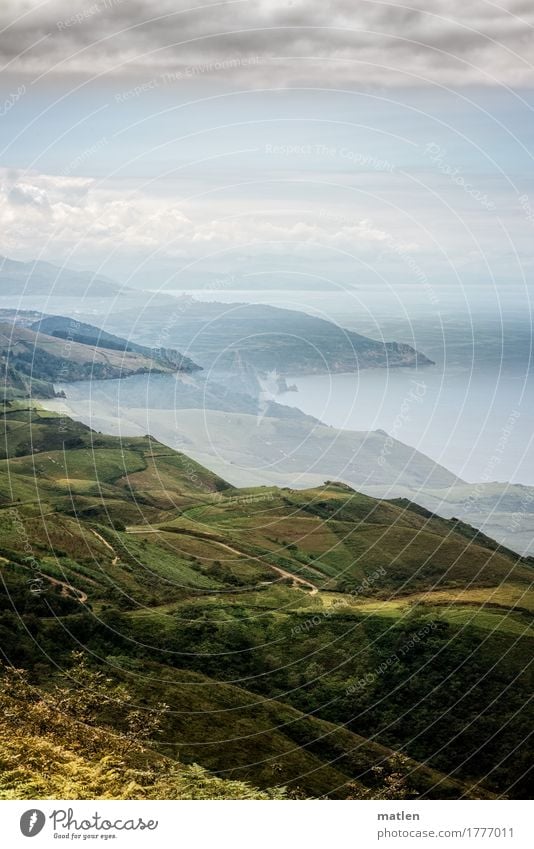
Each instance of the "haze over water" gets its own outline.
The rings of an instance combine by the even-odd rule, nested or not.
[[[449,286],[433,289],[431,297],[418,286],[407,285],[390,290],[362,287],[348,291],[216,290],[192,290],[195,298],[225,302],[265,303],[306,311],[372,337],[409,343],[431,358],[436,365],[422,369],[363,370],[359,373],[289,377],[288,383],[295,383],[300,391],[284,393],[277,400],[285,404],[295,406],[333,426],[353,430],[381,429],[423,452],[467,481],[498,480],[534,485],[534,447],[532,437],[534,382],[532,370],[532,319],[529,290],[518,287],[500,287],[498,294],[481,286],[462,289]]]

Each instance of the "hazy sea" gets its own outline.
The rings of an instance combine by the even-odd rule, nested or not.
[[[300,310],[337,322],[347,328],[375,338],[409,343],[432,359],[436,365],[421,369],[362,370],[359,374],[332,374],[306,377],[290,376],[287,383],[296,383],[299,392],[286,392],[276,400],[300,408],[334,427],[355,430],[382,429],[423,452],[467,481],[498,480],[534,485],[534,387],[532,309],[529,289],[502,285],[498,291],[489,286],[456,287],[447,285],[429,290],[407,285],[392,290],[367,287],[333,291],[229,290],[191,290],[193,296],[207,301],[264,303]]]
[[[422,369],[368,369],[356,374],[328,374],[317,376],[289,376],[288,383],[296,383],[299,392],[287,392],[277,397],[278,402],[297,407],[334,427],[355,430],[381,429],[431,457],[467,481],[507,481],[534,485],[534,391],[532,307],[529,288],[516,286],[435,286],[431,289],[407,284],[393,288],[364,286],[325,291],[237,290],[221,287],[215,290],[197,288],[188,292],[196,298],[227,303],[244,302],[269,304],[308,312],[374,338],[409,343],[432,359],[436,364]],[[70,315],[65,299],[58,306],[20,299],[18,309],[37,308]],[[114,381],[105,381],[111,416],[116,414],[116,400],[121,388],[112,389]],[[83,304],[88,319],[99,323],[98,312],[102,303]],[[85,390],[82,384],[68,390],[72,402]],[[1,306],[13,306],[13,299],[0,298]],[[169,383],[170,398],[175,390],[175,383]],[[166,290],[165,295],[185,293]],[[152,421],[157,410],[149,412]]]

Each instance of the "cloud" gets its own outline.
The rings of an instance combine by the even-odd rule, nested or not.
[[[171,193],[163,197],[157,187],[139,185],[126,188],[121,180],[98,181],[88,178],[0,169],[0,255],[27,261],[37,258],[93,269],[107,268],[107,273],[125,281],[133,273],[146,288],[171,275],[210,268],[215,273],[269,269],[278,275],[288,269],[313,278],[317,275],[344,280],[374,279],[375,273],[392,281],[413,282],[454,279],[456,273],[479,280],[493,273],[507,282],[520,280],[531,268],[532,225],[521,210],[509,204],[509,195],[493,194],[504,214],[498,218],[461,192],[460,202],[466,205],[465,221],[447,213],[438,202],[422,204],[419,194],[402,191],[402,206],[354,197],[343,206],[319,192],[313,199],[226,196],[189,202]],[[457,198],[459,189],[438,174],[443,197]],[[502,224],[511,235],[511,241],[503,240]],[[384,174],[382,178],[387,184],[392,175]]]
[[[230,0],[193,6],[186,0],[84,0],[56,0],[44,4],[41,0],[3,0],[0,11],[0,26],[6,28],[2,38],[1,58],[10,69],[55,77],[77,74],[138,75],[167,72],[213,80],[238,81],[241,86],[328,85],[419,85],[431,82],[454,86],[472,84],[534,85],[533,52],[534,5],[528,0],[507,0],[506,9],[488,0],[433,0],[413,0],[408,8],[401,3],[376,0],[332,0],[328,3],[314,3],[309,0]]]
[[[38,208],[49,207],[48,197],[45,191],[35,186],[22,183],[12,187],[9,191],[7,196],[10,203],[15,206],[19,205],[26,206],[34,206]]]
[[[306,246],[328,250],[365,251],[387,248],[389,233],[356,212],[349,218],[327,213],[318,205],[298,210],[266,204],[263,199],[254,210],[249,200],[189,205],[138,190],[125,193],[121,186],[102,186],[92,179],[21,172],[0,169],[0,253],[21,252],[33,256],[51,245],[56,252],[69,251],[81,245],[86,252],[97,252],[102,255],[116,251],[123,254],[154,250],[170,256],[188,256],[192,258],[219,251],[249,249],[262,246],[290,254]],[[417,250],[419,245],[412,243],[412,250]]]

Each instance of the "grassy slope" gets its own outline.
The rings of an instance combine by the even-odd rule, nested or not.
[[[0,624],[10,660],[38,670],[48,653],[64,655],[79,640],[114,666],[146,704],[163,697],[175,710],[167,721],[165,753],[195,761],[223,774],[268,787],[276,780],[309,795],[344,794],[351,779],[373,787],[373,766],[382,764],[399,747],[431,766],[426,771],[411,762],[412,781],[420,794],[461,795],[485,774],[491,754],[459,771],[459,784],[442,778],[458,756],[455,749],[439,753],[422,708],[409,710],[425,695],[433,718],[446,708],[443,727],[456,729],[461,742],[463,720],[482,705],[459,704],[467,689],[457,670],[467,656],[467,682],[483,681],[494,664],[494,688],[502,693],[512,670],[522,674],[521,649],[530,627],[532,565],[451,523],[405,506],[377,501],[335,484],[305,492],[267,488],[238,491],[192,461],[147,437],[118,440],[17,403],[7,408],[0,466],[1,572],[16,610],[29,617],[39,650],[6,614]],[[47,591],[40,599],[29,599],[24,587],[31,569],[30,557],[37,559]],[[401,648],[426,623],[437,623],[417,650],[404,657]],[[510,767],[474,795],[502,791],[514,770]],[[401,645],[400,662],[384,677],[374,673]],[[522,700],[525,684],[522,677],[509,708]],[[387,691],[398,677],[399,703]],[[436,650],[443,652],[443,666],[429,662]],[[358,683],[367,673],[373,680],[362,689]],[[505,754],[514,741],[502,740]],[[410,687],[415,674],[419,690]],[[485,740],[495,727],[489,722]]]
[[[110,349],[76,342],[72,338],[64,339],[36,332],[20,325],[0,322],[0,351],[8,353],[8,365],[17,371],[30,376],[38,381],[77,380],[94,376],[109,377],[118,377],[151,371],[171,373],[179,369],[163,357],[150,356],[135,351]],[[194,365],[190,361],[186,360],[187,368]]]
[[[244,782],[215,777],[197,765],[185,765],[158,752],[148,743],[131,745],[130,740],[121,739],[107,724],[78,722],[76,717],[51,702],[49,693],[40,695],[22,679],[13,686],[12,675],[8,673],[0,678],[0,704],[2,708],[3,720],[0,730],[0,799],[125,799],[259,799],[286,798],[284,789],[262,791]],[[61,695],[70,697],[66,679]]]

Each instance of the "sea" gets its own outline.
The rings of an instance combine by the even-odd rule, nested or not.
[[[435,363],[423,368],[364,369],[355,374],[287,375],[287,385],[295,384],[297,390],[280,394],[276,399],[279,403],[294,406],[336,428],[360,431],[381,429],[406,444],[416,448],[467,482],[507,481],[534,486],[534,390],[532,305],[534,293],[528,286],[485,283],[468,285],[438,284],[423,287],[415,283],[394,286],[349,285],[323,290],[200,288],[164,292],[178,297],[186,293],[198,299],[226,303],[260,303],[303,311],[376,339],[409,343]],[[111,415],[115,414],[118,391],[113,392],[112,381],[106,381]],[[73,404],[83,391],[81,384],[69,394]],[[41,305],[34,302],[30,306],[52,311],[50,303]],[[171,398],[176,386],[170,376],[169,389]],[[157,409],[146,413],[154,420]],[[98,304],[93,323],[98,324]],[[29,307],[20,301],[19,308]]]
[[[359,431],[381,429],[422,452],[467,481],[505,481],[534,485],[534,389],[532,304],[534,295],[527,286],[451,285],[424,287],[407,284],[391,288],[349,286],[327,291],[196,289],[188,293],[196,298],[227,303],[239,302],[260,303],[304,311],[375,339],[408,343],[435,362],[426,368],[367,369],[355,374],[289,375],[286,383],[296,385],[297,392],[285,392],[276,399],[281,403],[296,407],[337,428]]]

